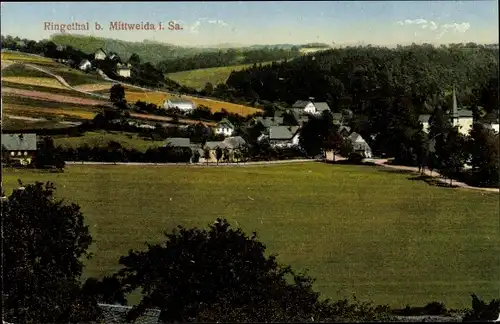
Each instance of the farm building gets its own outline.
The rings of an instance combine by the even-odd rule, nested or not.
[[[194,154],[197,152],[201,157],[203,153],[203,151],[200,144],[192,143],[191,144],[190,138],[167,138],[165,144],[166,147],[174,147],[186,149],[191,149],[192,155],[191,162],[192,162]]]
[[[235,152],[240,151],[246,144],[245,140],[239,136],[225,138],[224,141],[210,141],[205,143],[203,149],[209,151],[209,159],[206,158],[204,152],[201,156],[200,162],[208,162],[213,163],[217,162],[216,153],[217,149],[219,148],[223,150],[224,154],[228,154],[227,159],[230,162],[238,162],[241,160]]]
[[[221,134],[225,136],[231,136],[233,133],[235,129],[235,127],[229,120],[225,119],[224,119],[217,123],[217,124],[215,128],[215,133],[217,134]]]
[[[189,112],[195,109],[196,108],[196,104],[192,101],[188,100],[183,100],[167,99],[164,103],[164,105],[163,105],[165,109],[170,109],[177,108],[182,111],[185,112]]]
[[[122,64],[118,63],[117,66],[117,74],[122,77],[129,78],[130,78],[131,74],[131,65],[129,64]]]
[[[292,110],[301,113],[314,114],[318,115],[322,113],[324,111],[330,111],[330,108],[326,102],[319,102],[307,101],[299,100],[292,105]]]
[[[89,60],[85,59],[84,59],[80,62],[79,67],[79,69],[83,71],[85,71],[91,68],[92,66],[91,62]]]
[[[299,140],[300,136],[299,132],[300,126],[271,126],[267,131],[258,138],[259,141],[266,139],[268,139],[271,146],[276,147],[290,147],[299,145]]]
[[[353,152],[354,153],[360,154],[362,157],[367,158],[371,158],[372,156],[372,151],[370,147],[360,134],[353,132],[348,138],[352,144]]]
[[[13,160],[19,161],[22,165],[26,165],[31,163],[36,153],[37,147],[37,135],[33,133],[28,133],[24,134],[1,134],[2,156],[8,157]]]
[[[95,61],[96,60],[105,60],[108,56],[106,52],[101,48],[99,48],[94,54]]]

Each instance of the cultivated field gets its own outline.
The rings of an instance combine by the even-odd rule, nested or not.
[[[4,80],[2,80],[2,88],[9,88],[29,90],[44,92],[61,95],[65,95],[70,97],[74,97],[91,99],[95,100],[97,98],[91,95],[79,92],[66,88],[61,85],[63,88],[57,88],[45,85],[39,85],[27,84],[11,82]],[[60,84],[57,80],[53,79],[56,82]],[[10,78],[4,78],[9,80]]]
[[[112,84],[108,82],[109,83],[102,83],[88,84],[84,84],[76,86],[74,88],[81,91],[92,92],[96,92],[105,90],[104,94],[108,94],[110,89],[112,86]]]
[[[194,97],[188,96],[182,96],[183,99],[191,100],[198,105],[203,105],[209,107],[213,113],[225,109],[229,112],[239,114],[245,116],[253,114],[261,111],[260,109],[241,105],[232,103],[208,99]],[[149,92],[137,90],[135,91],[126,90],[126,98],[129,103],[134,103],[139,100],[155,104],[161,106],[163,106],[164,101],[168,98],[174,98],[178,99],[178,96],[170,95],[166,93],[160,92]]]
[[[46,129],[65,128],[69,125],[60,123],[58,120],[37,120],[34,117],[33,120],[26,119],[26,116],[23,116],[23,119],[17,118],[11,118],[6,115],[2,115],[2,130],[15,130],[17,131],[25,129]]]
[[[66,95],[61,95],[53,93],[42,92],[38,91],[21,89],[11,88],[2,88],[2,95],[7,96],[15,96],[19,97],[32,98],[43,101],[55,102],[62,103],[84,105],[88,105],[93,106],[106,104],[107,102],[104,100],[99,100],[86,98],[76,97],[70,97]]]
[[[33,63],[37,64],[41,63],[45,65],[50,64],[56,64],[53,60],[49,58],[43,57],[34,56],[19,52],[18,53],[8,52],[2,52],[1,55],[1,60],[3,60],[21,61],[25,63]]]
[[[97,131],[99,132],[87,132],[82,136],[78,137],[58,136],[53,136],[54,140],[56,146],[70,147],[75,148],[87,144],[90,146],[106,146],[111,140],[119,143],[124,147],[129,149],[132,148],[143,152],[152,147],[164,146],[165,142],[163,141],[157,141],[142,139],[135,133],[113,132]]]
[[[43,118],[53,116],[64,118],[77,119],[93,119],[97,113],[101,110],[100,108],[82,104],[80,103],[51,101],[46,98],[26,97],[16,93],[7,92],[2,99],[4,112],[15,115],[19,115],[27,117]],[[12,89],[2,89],[3,93]]]
[[[25,182],[52,180],[58,186],[57,195],[80,205],[95,241],[92,247],[94,258],[87,262],[86,275],[107,275],[118,268],[118,258],[130,249],[145,248],[144,242],[159,242],[165,229],[169,231],[178,225],[206,227],[218,217],[226,218],[234,225],[240,225],[248,234],[255,230],[270,252],[279,255],[278,260],[299,270],[309,269],[309,274],[317,278],[316,288],[330,297],[338,299],[355,293],[358,298],[396,307],[424,304],[435,300],[444,301],[448,307],[470,307],[470,292],[474,292],[488,300],[498,296],[500,265],[500,238],[498,224],[499,202],[496,194],[430,186],[424,182],[408,180],[408,175],[380,170],[375,167],[307,163],[281,166],[213,168],[117,166],[68,166],[65,172],[60,174],[4,169],[3,179],[8,195],[19,178]]]
[[[2,85],[4,81],[5,82],[20,84],[25,85],[36,86],[40,86],[49,88],[60,89],[68,89],[59,82],[54,78],[50,77],[2,77]]]
[[[253,66],[253,64],[244,64],[242,65],[238,65],[219,67],[192,70],[173,73],[167,74],[166,76],[182,85],[194,88],[200,90],[205,86],[207,82],[212,83],[213,87],[220,83],[225,83],[231,72],[235,71],[239,71],[249,67]],[[271,62],[265,62],[259,64],[266,65],[271,64]]]

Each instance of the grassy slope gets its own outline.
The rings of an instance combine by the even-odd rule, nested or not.
[[[158,141],[146,140],[138,137],[137,134],[131,133],[98,131],[100,132],[86,132],[83,136],[79,137],[57,136],[53,137],[56,146],[73,147],[81,146],[86,143],[90,146],[103,146],[112,141],[119,142],[123,147],[136,149],[144,152],[151,147],[156,147],[164,145],[164,141]]]
[[[20,77],[47,78],[48,76],[47,74],[35,69],[30,68],[20,64],[13,64],[1,70],[1,72],[2,78],[9,77]]]
[[[177,82],[182,85],[195,88],[199,90],[203,88],[207,82],[211,82],[214,86],[220,83],[225,83],[232,71],[238,71],[253,66],[253,64],[244,64],[242,65],[237,65],[220,67],[201,69],[185,71],[167,74],[166,76]],[[263,65],[271,64],[271,62],[259,63]]]
[[[33,63],[47,65],[51,65],[56,63],[53,60],[49,58],[31,55],[25,54],[27,53],[17,52],[2,52],[1,55],[1,60],[5,60],[22,61],[26,63]]]
[[[371,299],[378,303],[401,307],[439,300],[451,307],[464,307],[470,304],[469,292],[475,292],[487,299],[499,296],[500,237],[498,226],[498,195],[471,191],[432,187],[422,182],[408,180],[406,175],[379,171],[369,166],[341,166],[310,163],[301,165],[236,168],[137,167],[131,166],[69,166],[63,174],[41,174],[34,171],[5,170],[3,178],[8,194],[19,177],[25,182],[53,180],[58,187],[58,195],[80,204],[95,241],[92,250],[96,255],[87,264],[86,275],[100,275],[117,270],[118,258],[132,248],[144,248],[143,242],[159,242],[163,230],[170,230],[179,224],[205,227],[218,217],[223,217],[240,226],[247,232],[256,231],[271,253],[278,253],[280,261],[302,270],[308,268],[311,275],[317,278],[316,288],[330,297],[341,298],[354,293],[363,300]]]
[[[57,121],[53,120],[39,121],[29,121],[17,119],[10,118],[4,115],[2,118],[2,130],[12,130],[35,129],[45,129],[64,128],[69,126],[66,124],[62,124]]]

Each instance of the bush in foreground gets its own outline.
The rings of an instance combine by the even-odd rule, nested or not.
[[[118,289],[112,290],[118,281],[110,277],[102,280],[91,279],[82,286],[80,282],[83,268],[83,259],[91,257],[87,250],[92,240],[79,208],[76,204],[66,204],[53,198],[54,185],[50,183],[45,184],[37,183],[24,186],[20,182],[20,188],[15,190],[8,198],[2,199],[3,235],[2,265],[3,277],[3,317],[6,321],[16,323],[70,323],[84,322],[98,319],[101,314],[97,305],[97,301],[122,302],[125,300]]]
[[[241,229],[233,229],[226,220],[219,219],[207,230],[178,228],[169,234],[165,233],[167,240],[161,244],[149,245],[147,251],[130,251],[128,255],[121,258],[120,263],[123,267],[117,274],[127,292],[131,292],[140,287],[144,293],[141,302],[129,312],[128,317],[131,321],[137,318],[149,308],[161,308],[160,320],[168,322],[180,321],[185,322],[197,321],[210,322],[276,322],[289,321],[296,322],[352,320],[374,320],[384,316],[367,304],[345,300],[335,303],[320,300],[320,294],[312,289],[313,279],[303,274],[297,274],[289,266],[285,267],[278,264],[275,256],[266,257],[264,245],[256,239],[256,232],[249,237],[243,233]]]

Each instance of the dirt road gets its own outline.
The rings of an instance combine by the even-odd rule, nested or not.
[[[54,94],[46,92],[5,87],[2,87],[2,95],[13,95],[24,96],[41,100],[48,101],[85,105],[93,105],[91,106],[107,104],[107,102],[102,100],[87,99],[78,97],[70,97],[63,95]]]
[[[386,159],[368,159],[364,162],[371,162],[377,165],[393,169],[411,171],[419,174],[417,167],[404,166],[387,164],[388,160]],[[491,192],[500,193],[500,188],[488,188],[476,187],[470,186],[465,183],[453,180],[452,184],[457,187],[467,189],[484,191]],[[425,169],[424,174],[433,178],[440,182],[445,183],[449,183],[449,179],[443,179],[441,175],[437,172],[433,170],[432,174],[429,170]]]

